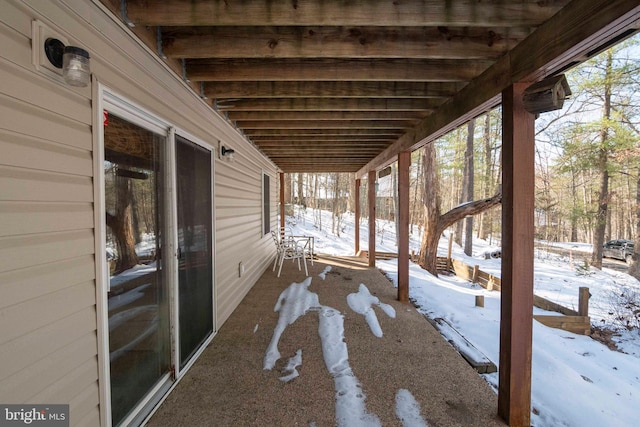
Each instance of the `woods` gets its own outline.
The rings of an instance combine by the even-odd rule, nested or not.
[[[640,69],[639,38],[635,37],[606,51],[566,74],[573,94],[562,110],[541,115],[536,122],[536,201],[535,220],[536,238],[542,241],[574,241],[593,243],[592,267],[602,268],[602,243],[612,239],[636,240],[636,248],[640,247]],[[497,108],[456,129],[435,142],[412,153],[410,175],[410,233],[422,237],[421,265],[435,274],[435,251],[440,237],[450,226],[458,243],[470,254],[472,236],[488,240],[490,244],[500,246],[500,209],[490,209],[500,203],[501,165],[501,110]],[[347,211],[353,212],[354,175],[333,173],[285,175],[296,194],[285,202],[302,204],[311,209],[325,209],[333,211],[333,224],[315,224],[318,228],[331,227],[332,233],[339,236],[342,215]],[[395,220],[397,208],[396,167],[394,162],[391,174],[372,183],[363,180],[361,199],[363,218],[367,215],[366,185],[376,185],[376,211],[378,219]],[[639,278],[640,263],[637,252],[630,270]],[[385,233],[383,229],[376,229],[377,236]]]

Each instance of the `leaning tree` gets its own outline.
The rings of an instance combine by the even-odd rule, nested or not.
[[[420,254],[418,262],[421,266],[432,274],[437,275],[437,248],[440,237],[447,228],[463,218],[481,213],[501,203],[502,196],[501,191],[489,198],[464,203],[443,214],[441,212],[441,199],[434,143],[425,145],[422,157],[424,184],[423,202],[424,206],[424,228]]]

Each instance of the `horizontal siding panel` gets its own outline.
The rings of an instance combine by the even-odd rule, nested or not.
[[[261,206],[261,194],[259,190],[256,192],[242,191],[242,192],[232,187],[228,187],[221,185],[216,185],[215,197],[221,201],[225,201],[226,205],[233,206],[234,201],[238,205],[252,206],[250,205]]]
[[[247,242],[261,238],[261,225],[259,222],[255,222],[255,226],[248,225],[244,227],[240,227],[216,229],[216,243],[225,245],[225,251],[227,251],[234,246],[240,246],[244,245],[246,247]],[[219,247],[215,248],[219,250]]]
[[[71,147],[7,131],[0,130],[0,151],[3,155],[0,159],[0,164],[11,166],[83,176],[93,176],[93,159],[90,151]]]
[[[36,202],[0,202],[0,237],[15,235],[63,231],[92,228],[94,223],[93,205],[89,203],[83,204],[42,203]]]
[[[231,168],[216,167],[216,182],[221,185],[231,187],[236,186],[240,189],[252,192],[255,192],[256,187],[260,188],[261,184],[260,175],[254,170],[244,171],[244,174],[230,169]]]
[[[80,393],[89,385],[96,383],[98,379],[98,367],[97,356],[95,355],[77,366],[72,366],[65,376],[62,376],[56,381],[39,393],[29,398],[30,403],[47,402],[57,402],[70,404],[73,400],[80,396]],[[81,340],[85,345],[89,346],[93,339],[95,348],[98,348],[95,339],[95,333],[82,338]]]
[[[63,202],[93,202],[93,183],[91,178],[48,172],[4,166],[0,166],[0,200],[12,201],[40,201]]]
[[[90,412],[85,415],[80,419],[71,418],[70,425],[74,427],[95,427],[100,425],[100,417],[99,406],[95,406]]]
[[[231,211],[235,211],[237,209],[252,209],[255,215],[261,215],[261,203],[257,200],[249,200],[237,199],[226,197],[224,198],[220,197],[216,197],[216,217],[218,212],[218,211],[222,213]]]
[[[61,319],[95,305],[95,288],[94,281],[89,281],[56,292],[38,297],[19,304],[0,309],[0,316],[3,320],[0,324],[0,345],[35,331]]]
[[[33,298],[58,291],[70,286],[95,279],[94,255],[85,255],[80,257],[14,270],[0,274],[0,308],[18,304]]]
[[[7,404],[32,403],[32,399],[40,390],[44,390],[59,381],[70,375],[79,367],[84,365],[89,360],[95,359],[97,348],[95,332],[84,336],[70,345],[66,346],[42,359],[37,363],[5,379],[0,382],[0,401]],[[70,403],[57,398],[58,402],[46,402],[49,403]],[[96,374],[97,372],[97,362],[92,362],[96,364]]]
[[[230,217],[221,212],[221,216],[216,217],[216,230],[217,234],[216,239],[219,242],[232,238],[237,233],[244,233],[249,232],[250,236],[244,235],[243,237],[245,238],[253,236],[252,241],[259,239],[263,236],[262,231],[262,221],[257,215],[249,216],[243,216],[236,218]]]
[[[30,266],[39,265],[62,260],[75,258],[82,255],[92,254],[95,249],[93,231],[88,230],[41,234],[13,237],[0,237],[0,272],[15,270]]]
[[[256,224],[261,224],[256,221],[256,214],[260,212],[253,209],[230,209],[228,210],[218,210],[216,216],[216,229],[219,230],[236,227],[243,227],[253,223]],[[233,214],[237,212],[237,214]]]
[[[251,288],[250,286],[245,286],[241,287],[234,287],[234,293],[230,295],[228,299],[222,299],[218,306],[219,307],[219,312],[217,320],[219,325],[223,324],[229,317],[247,294]]]
[[[79,393],[78,396],[70,401],[70,426],[88,425],[93,427],[99,425],[99,421],[98,416],[99,412],[99,393],[98,382],[94,381],[86,388]]]
[[[90,123],[83,123],[72,120],[61,115],[26,103],[17,99],[0,94],[0,128],[14,132],[87,150],[92,150],[93,143]]]
[[[30,22],[30,18],[23,9],[14,4],[14,1],[4,1],[0,2],[0,21],[12,28],[17,32],[26,35],[28,35],[31,30]]]
[[[89,307],[83,310],[51,323],[28,334],[8,342],[0,346],[0,358],[3,362],[3,368],[0,372],[0,380],[16,373],[26,368],[65,346],[69,345],[86,334],[94,332],[96,328],[96,313],[94,307]]]
[[[25,68],[4,60],[0,59],[0,73],[3,77],[0,81],[0,92],[19,100],[51,111],[55,111],[62,115],[75,121],[90,124],[92,120],[92,112],[90,99],[74,90],[70,90],[70,86],[44,77],[40,74],[35,72],[31,64]]]
[[[20,33],[10,26],[17,22],[12,20],[8,26],[5,22],[5,17],[2,13],[0,8],[0,18],[3,22],[0,25],[0,39],[2,39],[2,44],[0,44],[0,56],[6,58],[10,61],[16,64],[19,64],[25,67],[32,66],[31,51],[30,28],[29,30],[29,36]],[[7,1],[0,2],[4,7],[6,2]],[[29,19],[27,22],[30,27],[31,23]]]

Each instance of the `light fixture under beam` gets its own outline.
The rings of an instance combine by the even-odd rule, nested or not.
[[[235,152],[235,150],[231,148],[227,148],[227,147],[221,144],[220,147],[220,158],[224,160],[225,158],[231,161],[233,160],[233,156]]]
[[[46,56],[50,63],[55,67],[62,70],[62,74],[64,79],[69,85],[79,87],[86,87],[90,81],[90,57],[88,52],[80,47],[72,46],[65,46],[63,42],[55,38],[47,38],[44,44],[44,48]]]

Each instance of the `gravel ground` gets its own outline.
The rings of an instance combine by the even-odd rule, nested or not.
[[[263,360],[279,316],[274,307],[280,293],[293,282],[302,282],[306,277],[293,266],[284,265],[280,279],[269,268],[235,311],[220,329],[213,341],[148,422],[147,426],[336,426],[335,390],[333,378],[325,366],[318,329],[318,312],[309,312],[287,327],[280,340],[279,349],[282,356],[273,370],[263,370]],[[368,269],[356,259],[321,257],[308,269],[312,280],[309,290],[319,295],[320,304],[338,309],[344,316],[345,337],[351,369],[362,387],[367,411],[376,415],[384,426],[403,426],[395,412],[395,397],[398,390],[407,389],[420,405],[422,417],[428,426],[491,426],[506,425],[497,418],[497,397],[488,385],[440,335],[412,305],[397,302],[395,289],[377,269]],[[396,318],[390,318],[380,310],[375,309],[383,334],[380,338],[373,335],[363,316],[352,311],[347,303],[347,295],[356,292],[362,282],[372,294],[395,308]],[[302,364],[298,369],[300,376],[286,383],[279,380],[286,362],[298,349],[302,349]],[[318,276],[329,264],[332,268],[324,280]]]

